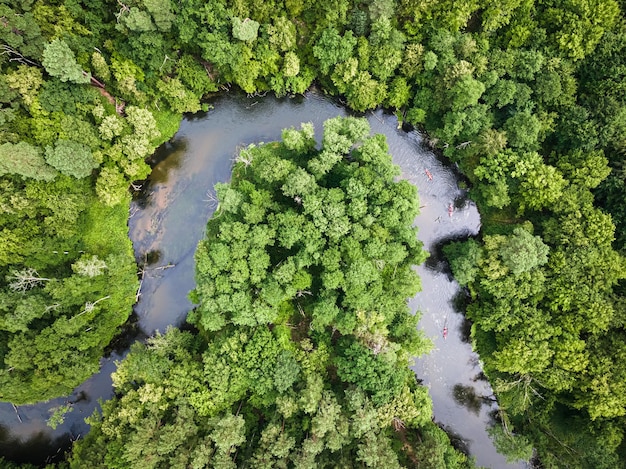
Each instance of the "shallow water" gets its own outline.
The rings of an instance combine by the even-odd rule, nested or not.
[[[193,256],[198,241],[203,237],[206,224],[215,207],[212,188],[216,182],[227,182],[237,149],[250,143],[266,142],[280,139],[281,129],[311,121],[321,139],[323,120],[347,113],[342,107],[314,90],[303,97],[291,99],[253,98],[225,95],[215,99],[215,110],[186,119],[172,141],[164,145],[152,158],[153,172],[131,206],[129,228],[137,260],[143,271],[140,300],[135,307],[138,323],[137,339],[166,329],[168,325],[181,325],[191,305],[186,294],[195,286]],[[436,421],[458,438],[480,465],[496,469],[523,465],[507,465],[504,458],[496,452],[485,430],[491,423],[490,413],[496,409],[495,405],[482,398],[492,395],[488,383],[482,380],[478,358],[467,341],[464,317],[455,309],[455,300],[460,291],[438,253],[440,245],[447,240],[476,234],[480,228],[480,218],[475,206],[458,186],[459,176],[452,168],[441,163],[423,143],[418,132],[407,133],[399,129],[396,117],[379,112],[367,114],[373,132],[386,133],[393,160],[402,168],[402,176],[419,188],[421,212],[416,219],[420,238],[431,255],[428,261],[418,268],[424,290],[409,302],[412,309],[423,311],[420,327],[434,343],[433,352],[417,359],[413,367],[418,377],[431,391]],[[123,348],[102,361],[102,371],[80,386],[72,396],[30,406],[13,407],[9,404],[0,404],[0,454],[16,460],[40,462],[55,455],[59,449],[89,430],[83,420],[98,406],[98,399],[108,399],[112,394],[110,374],[128,349]],[[45,424],[50,409],[68,401],[74,403],[72,412],[67,414],[65,423],[54,431]],[[445,326],[450,330],[445,341],[442,335]]]

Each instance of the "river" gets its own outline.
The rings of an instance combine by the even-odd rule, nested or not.
[[[10,459],[38,463],[55,459],[72,441],[89,431],[83,419],[99,406],[98,400],[112,397],[111,373],[115,370],[115,361],[124,357],[131,342],[165,330],[168,325],[181,325],[192,306],[186,293],[195,286],[193,256],[197,243],[204,235],[206,222],[215,208],[212,189],[215,183],[228,181],[236,150],[250,143],[266,142],[280,139],[281,129],[312,121],[321,139],[323,120],[347,113],[342,106],[314,90],[305,96],[290,99],[250,98],[234,95],[216,97],[213,110],[186,118],[175,137],[160,148],[152,158],[153,172],[130,207],[129,230],[137,260],[143,272],[140,300],[135,306],[136,326],[134,335],[121,342],[118,349],[103,359],[101,371],[77,388],[72,396],[33,405],[15,407],[7,403],[0,403],[0,454]],[[416,359],[413,368],[417,376],[431,391],[436,421],[455,437],[455,441],[475,457],[478,465],[494,469],[526,467],[521,464],[507,464],[505,458],[497,453],[486,431],[497,408],[488,398],[493,393],[482,375],[478,356],[472,351],[464,318],[455,306],[461,292],[440,255],[440,246],[446,241],[478,234],[481,219],[476,208],[459,185],[460,175],[437,159],[418,133],[399,130],[397,117],[379,111],[366,113],[373,132],[386,134],[393,160],[401,167],[402,175],[419,188],[421,211],[416,220],[420,239],[432,256],[419,269],[423,290],[410,301],[411,310],[423,312],[420,327],[434,343],[432,353]],[[45,424],[51,409],[67,402],[74,404],[64,423],[53,430]],[[448,329],[447,338],[442,337],[444,326]]]

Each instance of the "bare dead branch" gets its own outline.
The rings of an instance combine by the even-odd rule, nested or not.
[[[19,422],[22,423],[23,423],[18,411],[18,410],[15,404],[12,404],[14,410],[17,416]]]
[[[49,281],[52,279],[40,277],[35,269],[30,268],[26,268],[19,271],[13,270],[8,277],[10,281],[9,286],[12,290],[20,292],[25,292],[40,285],[45,281]]]
[[[16,61],[25,65],[29,64],[37,67],[41,67],[41,65],[29,59],[24,56],[18,51],[6,44],[2,44],[0,47],[1,51],[0,55],[9,55],[9,61]]]

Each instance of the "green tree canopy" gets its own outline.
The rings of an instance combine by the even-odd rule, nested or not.
[[[89,74],[85,73],[77,62],[74,54],[66,42],[60,39],[55,39],[45,47],[43,54],[43,60],[42,64],[50,75],[58,78],[64,82],[68,81],[74,83],[90,83],[90,78]]]
[[[54,146],[47,146],[45,156],[46,162],[64,174],[80,179],[89,176],[98,165],[89,148],[85,145],[74,141],[59,139]]]
[[[243,20],[237,17],[232,17],[232,31],[233,37],[242,41],[249,42],[256,40],[260,24],[256,21],[246,18]]]
[[[26,178],[30,178],[38,180],[50,180],[54,179],[57,173],[52,167],[47,164],[39,149],[25,142],[20,142],[16,144],[8,143],[0,144],[0,176],[7,174],[17,174]]]

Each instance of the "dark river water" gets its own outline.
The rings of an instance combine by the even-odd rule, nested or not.
[[[72,440],[83,436],[90,429],[82,420],[99,407],[98,400],[112,397],[111,374],[115,369],[115,362],[125,355],[129,343],[166,329],[167,325],[181,325],[192,306],[186,294],[195,286],[193,256],[198,241],[203,237],[207,220],[214,210],[213,187],[215,183],[228,181],[233,160],[239,148],[253,142],[266,142],[280,139],[281,129],[312,121],[320,140],[323,120],[346,113],[344,108],[314,90],[305,96],[292,99],[255,98],[227,95],[216,98],[214,110],[185,119],[178,133],[152,157],[153,172],[131,207],[129,229],[138,263],[144,268],[139,302],[135,306],[136,332],[118,347],[118,351],[103,359],[101,371],[76,389],[73,395],[39,404],[15,407],[7,403],[0,403],[0,454],[10,459],[40,463],[55,458],[67,448]],[[440,246],[447,241],[477,234],[480,228],[480,218],[476,208],[459,185],[460,177],[452,168],[443,164],[427,147],[418,133],[399,130],[397,117],[379,111],[366,114],[373,132],[385,134],[395,163],[401,167],[402,175],[419,188],[421,211],[415,222],[419,229],[418,235],[432,256],[419,269],[423,290],[410,301],[411,308],[422,313],[420,327],[433,342],[432,353],[416,359],[413,368],[417,376],[431,390],[435,419],[475,458],[478,465],[493,469],[526,467],[521,464],[507,464],[505,458],[497,453],[486,431],[498,407],[489,399],[492,393],[489,383],[482,379],[480,361],[468,341],[468,327],[456,306],[461,293],[458,284],[452,279],[440,254]],[[52,409],[68,402],[73,404],[63,423],[53,430],[45,424]],[[448,329],[447,339],[443,337],[444,326]]]

